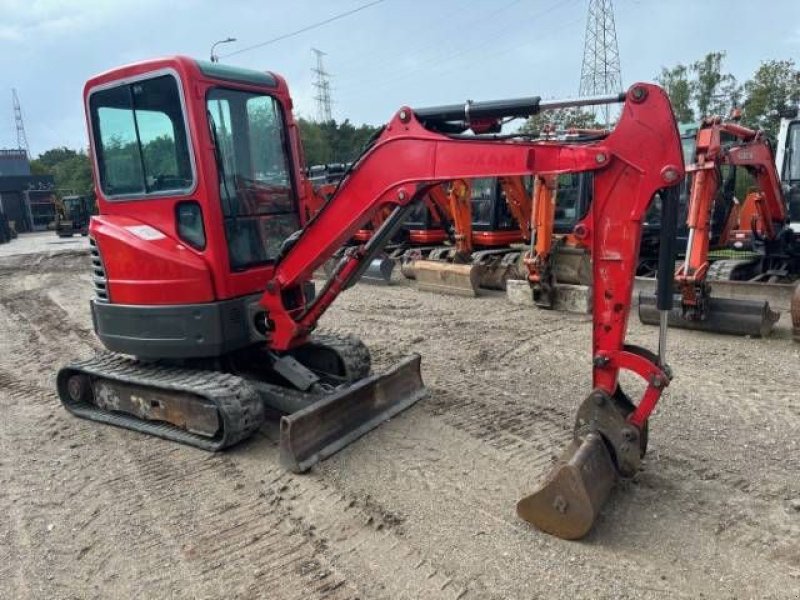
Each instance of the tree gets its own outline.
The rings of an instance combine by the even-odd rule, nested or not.
[[[725,52],[710,52],[702,59],[693,63],[691,69],[696,78],[691,84],[692,95],[700,117],[705,117],[715,115],[727,116],[730,111],[738,102],[741,95],[741,91],[733,75],[722,72],[722,64],[725,57]]]
[[[670,69],[662,67],[661,75],[657,78],[658,83],[665,89],[670,98],[675,116],[679,123],[688,123],[693,122],[695,118],[692,106],[692,84],[690,80],[690,69],[685,65],[679,64]]]
[[[56,189],[75,194],[88,194],[92,188],[91,166],[88,155],[83,151],[78,151],[64,147],[49,150],[41,154],[35,159],[31,161],[31,173],[41,175],[48,174],[54,177]]]
[[[601,127],[597,122],[594,113],[578,108],[564,108],[550,111],[546,111],[530,117],[525,122],[519,130],[524,133],[538,133],[548,128],[554,128],[557,130],[563,130],[571,128],[587,129]]]
[[[777,133],[778,123],[776,119],[766,119],[770,112],[774,110],[781,111],[797,103],[800,99],[800,71],[796,68],[793,60],[771,60],[762,62],[752,78],[744,84],[744,122],[751,126],[762,126],[773,139]]]
[[[356,127],[347,119],[340,124],[333,120],[322,123],[317,123],[300,118],[298,122],[307,165],[324,164],[334,162],[349,162],[356,159],[367,142],[379,129],[366,124]]]

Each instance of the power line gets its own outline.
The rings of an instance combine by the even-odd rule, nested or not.
[[[246,47],[232,52],[222,56],[224,58],[240,54],[248,51],[266,46],[292,37],[354,14],[370,7],[384,2],[386,0],[375,0],[351,10],[335,15],[329,18],[307,26],[289,33],[278,36],[261,43]]]

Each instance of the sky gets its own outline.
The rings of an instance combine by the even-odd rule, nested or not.
[[[86,147],[86,136],[81,97],[83,83],[92,75],[126,63],[178,53],[207,60],[212,42],[231,36],[238,41],[217,48],[223,63],[281,73],[290,85],[297,115],[314,118],[314,47],[325,52],[325,68],[331,75],[333,115],[335,119],[377,125],[387,121],[401,105],[420,106],[536,95],[548,98],[575,97],[579,86],[588,0],[384,0],[346,17],[298,35],[255,49],[227,55],[367,4],[370,0],[47,0],[0,0],[0,148],[17,146],[10,90],[15,87],[22,104],[26,133],[32,156],[56,146]],[[800,0],[614,0],[623,85],[653,80],[664,66],[693,62],[710,51],[726,51],[725,68],[740,80],[749,78],[763,59],[792,59],[800,65]]]

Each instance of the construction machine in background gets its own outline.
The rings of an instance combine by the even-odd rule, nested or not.
[[[789,205],[786,200],[771,146],[763,132],[746,128],[736,122],[714,117],[703,121],[696,135],[695,159],[687,169],[691,177],[687,224],[689,229],[685,258],[674,276],[681,300],[670,314],[669,326],[737,335],[764,336],[769,334],[780,315],[770,308],[768,297],[791,294],[792,288],[786,284],[800,277],[800,238],[790,225]],[[717,245],[737,250],[738,257],[710,261],[712,213],[720,208],[727,214]],[[746,169],[758,186],[739,204],[733,196],[733,182],[738,168]],[[643,323],[658,324],[660,317],[652,295],[642,292],[639,303],[639,317]],[[719,288],[725,288],[725,297],[714,293]],[[723,167],[728,169],[727,186],[723,175]]]
[[[781,119],[776,152],[776,166],[779,173],[788,204],[790,225],[794,231],[800,232],[800,104],[786,110],[780,115]],[[795,286],[792,297],[790,310],[793,328],[793,337],[795,341],[800,342],[800,281]]]
[[[450,244],[433,247],[414,248],[404,254],[402,271],[406,277],[416,279],[418,289],[465,296],[476,296],[479,288],[504,290],[507,279],[516,275],[517,264],[521,255],[521,248],[513,246],[524,242],[530,234],[530,194],[522,177],[500,177],[452,181],[446,188],[438,187],[431,190],[429,196],[442,221],[449,222]]]
[[[518,503],[518,515],[546,532],[570,539],[586,534],[617,478],[635,475],[646,449],[647,422],[671,376],[665,362],[666,326],[660,329],[658,354],[625,342],[643,217],[655,193],[683,179],[679,137],[668,97],[660,87],[640,82],[623,94],[582,100],[544,101],[536,97],[398,111],[355,162],[322,209],[306,221],[303,210],[310,187],[304,177],[301,145],[287,85],[279,75],[177,57],[143,62],[107,71],[86,83],[84,97],[100,215],[91,218],[92,272],[96,295],[91,304],[95,333],[110,352],[61,367],[57,377],[58,394],[67,410],[79,417],[120,426],[209,450],[221,450],[252,436],[270,412],[280,414],[281,461],[291,470],[304,471],[425,396],[416,354],[381,375],[370,374],[370,351],[357,338],[313,334],[318,322],[340,293],[353,284],[399,228],[416,201],[441,183],[490,177],[522,177],[593,171],[593,203],[581,223],[581,239],[592,254],[594,296],[592,356],[593,385],[577,414],[573,442],[538,490]],[[546,109],[625,102],[616,129],[590,143],[541,143],[518,134],[508,138],[485,134],[509,118],[524,118]],[[318,294],[310,285],[312,274],[377,213],[389,207],[392,212],[365,244],[348,249]],[[629,371],[642,378],[647,388],[637,404],[619,388],[620,371]],[[659,274],[672,273],[668,228],[664,228]],[[659,297],[665,316],[671,301],[671,277],[662,277]],[[154,142],[169,150],[170,160],[143,160]],[[677,204],[664,202],[666,213]]]
[[[56,201],[56,217],[54,229],[58,237],[71,237],[76,234],[84,236],[88,235],[88,230],[90,217],[94,214],[94,200],[91,196],[81,195],[70,195],[62,198]]]

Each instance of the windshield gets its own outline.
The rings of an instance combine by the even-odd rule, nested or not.
[[[278,103],[270,96],[236,90],[216,88],[209,92],[207,99],[207,115],[212,136],[217,150],[220,200],[222,204],[231,268],[240,269],[274,260],[278,255],[282,242],[300,227],[291,178],[282,113]]]

